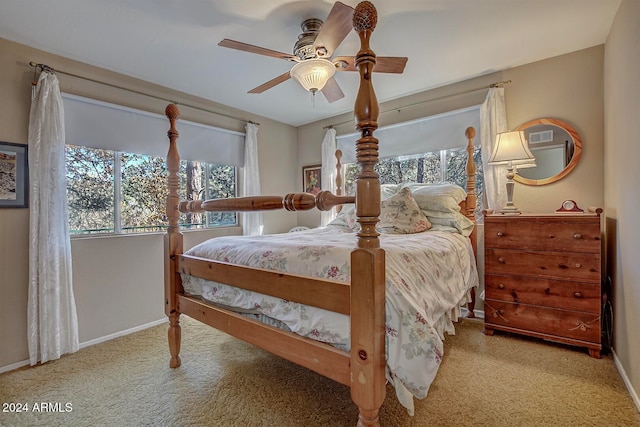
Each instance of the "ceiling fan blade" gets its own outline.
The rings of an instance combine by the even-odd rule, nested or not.
[[[334,76],[327,81],[324,87],[321,91],[329,103],[332,103],[340,99],[344,98],[345,95],[339,86]]]
[[[403,73],[405,67],[408,60],[408,57],[377,57],[376,64],[373,70],[374,72],[391,73],[397,73],[399,74]]]
[[[374,72],[389,73],[395,73],[402,74],[408,59],[407,57],[377,57],[375,66],[373,70]],[[355,64],[355,57],[340,56],[332,58],[332,63],[337,64],[336,69],[338,71],[357,71]]]
[[[338,1],[335,3],[316,38],[313,47],[315,53],[320,48],[326,49],[325,57],[330,57],[338,46],[339,46],[353,28],[352,22],[354,10],[351,6],[346,5]]]
[[[287,72],[261,85],[249,91],[248,93],[258,94],[263,92],[273,87],[290,79],[290,74],[287,70]]]
[[[217,45],[224,47],[266,56],[292,61],[296,61],[297,57],[294,55],[276,51],[241,42],[228,39],[224,39]]]

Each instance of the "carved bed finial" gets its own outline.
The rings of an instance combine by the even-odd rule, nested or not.
[[[474,127],[468,127],[465,132],[465,136],[469,139],[471,139],[475,138],[476,134],[476,131]]]
[[[167,118],[176,120],[180,117],[180,113],[179,109],[177,105],[172,103],[173,104],[168,104],[165,110],[165,115],[166,113]]]
[[[358,4],[355,9],[353,16],[353,26],[356,32],[367,30],[373,31],[375,29],[377,22],[377,12],[374,6],[371,2],[367,1],[363,1]]]

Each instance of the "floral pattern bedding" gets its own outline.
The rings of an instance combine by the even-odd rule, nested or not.
[[[470,289],[478,285],[476,265],[469,239],[457,233],[439,230],[436,225],[432,230],[408,235],[381,234],[380,239],[386,254],[386,331],[387,377],[394,384],[399,401],[413,414],[413,397],[425,398],[442,359],[444,332],[455,333],[452,321],[458,320],[461,306],[470,301]],[[328,226],[302,232],[257,236],[239,236],[215,238],[191,248],[186,254],[238,264],[346,282],[350,280],[350,253],[356,245],[356,235],[340,226]],[[304,336],[348,350],[350,342],[350,325],[348,316],[194,277],[182,275],[185,293],[202,296],[206,300],[235,309],[248,315],[264,319]]]

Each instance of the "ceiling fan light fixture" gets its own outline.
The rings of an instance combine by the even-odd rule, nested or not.
[[[290,72],[290,76],[300,83],[306,90],[314,93],[323,89],[328,80],[333,77],[336,71],[335,65],[329,60],[321,58],[315,58],[302,61],[293,66]]]

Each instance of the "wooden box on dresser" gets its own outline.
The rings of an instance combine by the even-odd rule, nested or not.
[[[592,357],[599,358],[601,347],[601,252],[602,248],[600,215],[601,209],[591,209],[590,213],[562,214],[530,214],[514,215],[486,214],[484,223],[485,245],[485,334],[492,335],[495,329],[527,335],[563,343],[586,347]]]

